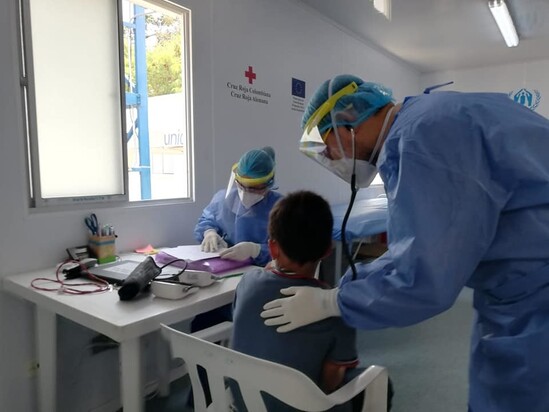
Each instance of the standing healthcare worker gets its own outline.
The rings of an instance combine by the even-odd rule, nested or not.
[[[451,307],[464,285],[473,289],[476,317],[472,333],[469,378],[469,412],[549,412],[549,244],[549,120],[516,103],[505,94],[441,92],[406,98],[402,104],[394,105],[391,92],[379,84],[369,83],[350,75],[342,75],[324,83],[313,95],[303,117],[303,135],[299,146],[303,152],[349,183],[352,179],[357,187],[368,187],[378,170],[383,180],[388,200],[388,251],[374,262],[356,265],[357,278],[348,270],[337,288],[330,290],[301,287],[289,288],[281,291],[286,297],[267,303],[262,314],[267,325],[280,325],[277,330],[282,333],[331,316],[341,316],[348,325],[361,329],[372,329],[407,326],[435,316]]]
[[[220,256],[224,258],[243,261],[251,258],[254,265],[263,266],[270,261],[270,257],[267,244],[268,238],[267,226],[269,213],[278,199],[282,197],[280,193],[273,191],[275,172],[275,151],[270,147],[265,147],[261,149],[253,149],[243,154],[238,163],[233,166],[228,188],[216,193],[200,217],[194,231],[195,238],[200,242],[202,250],[206,252],[216,252],[221,249]]]

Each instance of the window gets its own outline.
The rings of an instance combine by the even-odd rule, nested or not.
[[[191,114],[190,11],[171,2],[132,0],[21,0],[22,83],[27,121],[27,132],[30,198],[33,207],[109,201],[142,201],[191,198],[192,133]]]

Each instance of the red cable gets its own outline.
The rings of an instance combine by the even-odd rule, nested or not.
[[[57,266],[57,268],[55,273],[56,277],[55,279],[42,277],[36,278],[31,281],[31,287],[38,290],[45,291],[49,291],[77,295],[106,292],[106,291],[111,290],[111,285],[103,279],[99,279],[88,271],[86,266],[85,266],[79,261],[68,259]],[[61,279],[60,278],[59,274],[61,267],[68,263],[78,263],[81,269],[81,273],[85,274],[93,280],[100,283],[99,284],[92,282],[68,283]],[[45,281],[58,284],[59,286],[55,288],[42,287],[35,284],[38,281]],[[93,290],[80,290],[76,288],[83,286],[89,287],[92,286],[96,288]]]

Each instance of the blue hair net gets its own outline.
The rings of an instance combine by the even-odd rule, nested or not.
[[[261,149],[254,149],[247,152],[240,158],[235,171],[239,176],[244,176],[250,178],[261,178],[266,176],[274,170],[275,164],[275,153],[273,147],[265,147]]]
[[[317,126],[321,134],[333,126],[350,126],[355,127],[362,122],[366,120],[387,104],[394,101],[391,90],[380,84],[367,82],[353,75],[339,75],[332,79],[331,84],[329,80],[324,82],[316,91],[311,98],[302,117],[302,129],[304,129],[307,122],[316,110],[334,94],[354,81],[359,87],[355,93],[343,96],[338,100],[333,109],[336,114],[335,119],[335,125],[332,124],[332,119],[329,113],[321,119]],[[337,113],[345,112],[345,116],[338,116]],[[328,89],[331,85],[331,94]]]

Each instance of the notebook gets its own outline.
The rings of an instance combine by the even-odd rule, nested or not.
[[[99,278],[107,281],[107,282],[119,285],[126,279],[139,264],[140,262],[133,261],[127,260],[119,260],[119,261],[112,263],[95,266],[88,269],[88,272]]]

